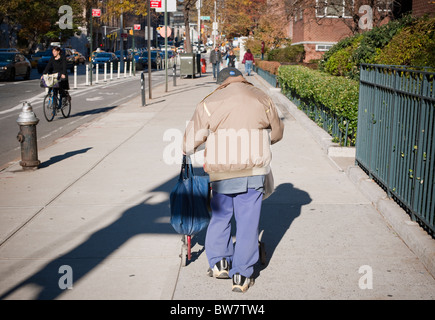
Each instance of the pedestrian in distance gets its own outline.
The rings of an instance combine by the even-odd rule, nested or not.
[[[228,55],[227,58],[227,67],[230,67],[235,68],[235,64],[237,59],[236,60],[236,56],[234,54],[233,50],[230,50]]]
[[[265,177],[270,171],[270,163],[272,156],[270,145],[282,140],[284,126],[270,97],[245,79],[240,71],[234,68],[224,68],[219,74],[217,81],[220,86],[197,105],[192,118],[186,128],[183,143],[183,152],[190,156],[205,142],[204,169],[208,174],[212,185],[212,195],[211,202],[212,216],[206,232],[205,249],[209,266],[208,276],[222,279],[232,279],[232,290],[236,292],[245,292],[254,282],[253,276],[254,266],[259,259],[259,222],[265,184]],[[232,242],[231,221],[233,214],[236,222],[236,243]]]
[[[265,47],[265,43],[263,40],[261,43],[261,60],[264,60]]]
[[[210,62],[212,65],[213,75],[213,79],[216,80],[219,74],[220,68],[221,63],[222,65],[222,54],[217,45],[214,50],[210,53]]]
[[[254,57],[249,48],[247,50],[244,55],[243,59],[242,64],[245,64],[245,69],[246,75],[250,76],[251,75],[252,67],[254,63]]]

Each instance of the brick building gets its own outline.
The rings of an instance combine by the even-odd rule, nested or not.
[[[293,3],[291,10],[292,14],[289,26],[289,36],[292,40],[292,45],[303,44],[306,52],[304,62],[308,62],[312,60],[318,59],[336,43],[342,39],[353,34],[358,27],[358,22],[352,18],[356,12],[362,20],[363,27],[355,32],[363,32],[365,26],[368,27],[366,17],[367,11],[358,12],[365,1],[351,0],[301,0]],[[378,0],[376,8],[372,11],[373,15],[373,26],[380,25],[387,23],[391,17],[412,11],[415,16],[421,16],[425,14],[435,14],[435,0],[413,0],[412,3],[408,0]]]
[[[412,3],[412,12],[414,16],[419,17],[420,17],[426,14],[433,16],[435,15],[435,0],[413,0]]]

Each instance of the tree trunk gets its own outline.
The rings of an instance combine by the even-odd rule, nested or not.
[[[192,49],[190,35],[190,24],[189,26],[190,21],[189,17],[190,9],[189,7],[185,6],[183,12],[184,16],[185,30],[185,35],[184,48],[186,53],[192,53]]]

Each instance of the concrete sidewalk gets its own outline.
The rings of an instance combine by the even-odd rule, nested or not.
[[[180,265],[181,238],[170,225],[169,194],[178,177],[180,166],[176,147],[197,103],[217,86],[209,73],[199,78],[178,80],[175,88],[170,80],[168,93],[163,85],[153,90],[153,97],[144,108],[139,96],[58,140],[52,146],[39,151],[40,169],[33,172],[23,172],[17,162],[0,173],[0,299],[316,299],[435,299],[435,279],[428,271],[435,246],[434,240],[425,237],[416,247],[425,248],[429,263],[422,262],[423,256],[412,251],[378,210],[363,184],[364,178],[352,164],[352,157],[344,157],[333,148],[322,133],[313,127],[294,107],[256,75],[247,78],[272,96],[285,120],[285,137],[273,147],[273,164],[276,192],[264,202],[260,226],[264,231],[263,240],[266,244],[267,264],[256,269],[256,285],[245,294],[231,293],[231,281],[208,278],[203,231],[193,238],[193,259],[185,268]],[[361,289],[362,279],[372,276],[373,289]],[[69,283],[73,284],[71,289],[64,289]]]

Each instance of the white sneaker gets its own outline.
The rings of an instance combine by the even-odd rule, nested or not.
[[[219,262],[215,264],[215,266],[211,269],[210,267],[207,271],[207,272],[210,277],[214,277],[220,279],[229,279],[229,265],[225,258],[224,258]]]
[[[232,289],[233,292],[246,292],[249,288],[250,287],[254,285],[254,280],[253,278],[249,278],[239,274],[240,273],[235,273],[232,278],[233,282]]]

